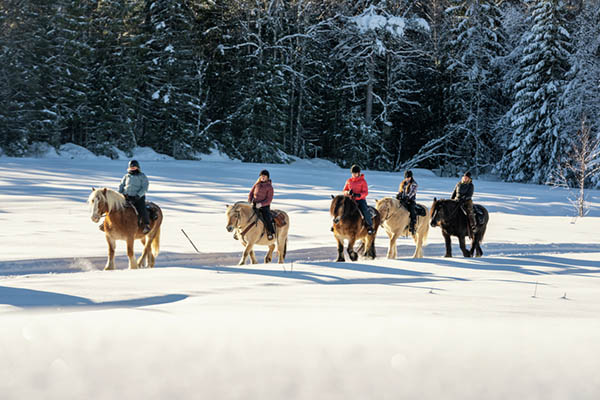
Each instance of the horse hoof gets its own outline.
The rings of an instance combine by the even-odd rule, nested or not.
[[[338,258],[337,257],[336,262],[345,262],[345,259],[343,258]]]
[[[451,254],[445,254],[444,257],[449,258],[453,257],[452,256]]]
[[[352,261],[356,261],[358,258],[358,254],[355,252],[353,252],[349,254],[350,258]]]

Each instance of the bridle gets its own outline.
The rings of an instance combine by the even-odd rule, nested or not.
[[[239,235],[243,237],[252,227],[257,225],[259,220],[258,213],[254,210],[253,209],[255,217],[256,216],[255,220],[249,223],[247,227],[242,230],[242,228],[240,224],[241,222],[241,212],[240,212],[238,207],[234,205],[235,209],[233,217],[236,219],[235,229],[239,231],[241,231]]]

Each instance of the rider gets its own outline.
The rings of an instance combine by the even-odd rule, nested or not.
[[[411,170],[407,170],[404,175],[404,179],[399,186],[399,192],[396,197],[408,210],[410,214],[410,224],[409,229],[411,234],[415,235],[416,213],[415,209],[416,201],[416,194],[418,186],[416,182],[413,178],[413,174]]]
[[[145,174],[141,171],[139,163],[137,160],[131,160],[128,165],[127,174],[124,175],[119,186],[118,192],[124,195],[127,201],[133,204],[142,220],[143,226],[143,233],[146,234],[150,231],[150,224],[148,212],[145,203],[145,195],[148,189],[149,184],[148,179]]]
[[[274,193],[270,176],[269,171],[265,169],[260,172],[258,179],[250,191],[248,197],[248,202],[253,204],[253,207],[258,209],[261,214],[268,232],[268,240],[272,240],[275,233],[270,207],[271,201],[272,203]]]
[[[353,165],[351,168],[352,177],[347,180],[343,189],[344,195],[349,196],[355,200],[364,217],[368,232],[370,236],[373,232],[371,215],[368,209],[366,198],[368,194],[368,185],[358,165]]]
[[[456,199],[461,205],[466,212],[471,228],[472,232],[476,232],[477,228],[474,215],[472,197],[474,193],[474,187],[471,176],[471,172],[467,170],[464,174],[461,179],[456,185],[451,197],[451,199]]]

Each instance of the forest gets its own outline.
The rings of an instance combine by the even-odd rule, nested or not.
[[[328,159],[343,167],[356,164],[368,169],[394,171],[418,167],[438,170],[448,177],[469,169],[475,174],[492,173],[506,181],[546,183],[558,176],[575,180],[574,171],[583,171],[586,186],[598,186],[600,107],[600,0],[534,0],[512,1],[483,0],[0,0],[0,156],[29,156],[36,143],[44,142],[58,148],[65,143],[76,143],[99,155],[115,157],[115,148],[127,152],[141,145],[180,159],[197,159],[214,149],[246,162],[285,163],[296,157]]]

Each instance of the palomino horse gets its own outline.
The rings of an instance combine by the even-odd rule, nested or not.
[[[410,212],[402,205],[400,201],[391,197],[386,197],[380,200],[376,200],[376,208],[381,216],[382,225],[385,229],[390,240],[388,249],[387,258],[391,259],[395,259],[397,255],[396,241],[399,236],[409,236]],[[412,258],[423,258],[423,246],[427,239],[429,228],[429,214],[427,208],[423,206],[426,211],[426,216],[417,215],[415,227],[415,234],[412,235],[416,248]]]
[[[104,270],[111,270],[115,268],[114,260],[116,245],[116,240],[125,240],[127,244],[127,253],[129,260],[129,269],[135,269],[145,261],[146,266],[152,268],[155,263],[155,259],[159,253],[161,224],[163,219],[162,210],[154,203],[149,203],[158,217],[150,222],[151,229],[145,236],[138,224],[138,216],[133,206],[129,205],[122,194],[108,188],[98,189],[93,188],[88,200],[91,210],[91,220],[96,223],[100,220],[101,216],[105,214],[104,229],[106,240],[108,244],[108,259]],[[144,245],[143,253],[136,263],[134,256],[134,239],[139,239]]]
[[[464,257],[471,257],[475,254],[478,258],[483,255],[480,245],[485,233],[489,219],[488,211],[482,206],[473,204],[474,213],[482,215],[481,222],[476,215],[477,230],[474,235],[470,228],[467,217],[459,202],[455,200],[444,199],[438,200],[434,198],[431,210],[431,227],[440,226],[445,240],[446,252],[445,257],[452,257],[451,244],[451,236],[457,236],[459,240],[459,244]],[[469,236],[472,240],[470,252],[467,250],[465,244],[465,236]]]
[[[287,240],[290,222],[289,217],[285,212],[278,210],[272,210],[273,213],[283,214],[285,218],[285,225],[281,226],[276,226],[275,234],[272,240],[268,239],[264,224],[257,213],[250,204],[243,202],[238,202],[233,205],[228,205],[226,210],[227,222],[226,228],[228,232],[236,231],[235,236],[239,238],[242,244],[245,248],[240,261],[238,265],[244,265],[248,256],[253,264],[257,263],[253,248],[256,245],[264,245],[268,246],[268,251],[264,259],[265,264],[271,262],[274,249],[277,244],[278,263],[283,264],[285,259],[287,248]]]
[[[348,239],[348,253],[352,261],[358,260],[358,255],[354,250],[354,244],[357,240],[362,239],[364,246],[364,256],[374,259],[376,257],[375,250],[375,239],[377,231],[381,221],[380,214],[376,209],[369,207],[375,214],[373,218],[373,233],[369,235],[358,207],[357,203],[349,197],[344,195],[333,196],[330,208],[330,213],[333,219],[333,226],[332,230],[337,242],[338,257],[336,261],[341,262],[346,261],[343,254],[344,246],[344,240]]]

